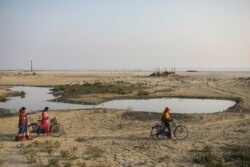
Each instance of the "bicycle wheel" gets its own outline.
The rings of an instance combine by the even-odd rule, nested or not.
[[[38,128],[38,125],[34,124],[30,124],[32,125],[28,125],[28,130],[30,134],[32,133],[36,133]]]
[[[177,126],[174,130],[174,135],[177,139],[182,140],[186,138],[187,138],[188,134],[188,129],[184,126],[181,125]]]
[[[155,125],[157,126],[152,127],[151,132],[151,137],[156,138],[160,137],[159,136],[159,133],[162,127],[159,125]]]
[[[59,137],[59,136],[63,135],[64,131],[63,126],[59,124],[55,124],[51,126],[51,135],[55,137]]]

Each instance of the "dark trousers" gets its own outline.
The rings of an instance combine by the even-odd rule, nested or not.
[[[167,134],[170,139],[171,137],[171,131],[170,122],[169,121],[165,121],[165,127],[166,127],[168,131]]]

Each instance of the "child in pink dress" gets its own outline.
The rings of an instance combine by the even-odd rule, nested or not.
[[[47,134],[48,135],[50,135],[50,127],[49,121],[48,117],[49,119],[48,114],[48,109],[50,108],[46,107],[45,108],[42,113],[42,118],[41,125]]]

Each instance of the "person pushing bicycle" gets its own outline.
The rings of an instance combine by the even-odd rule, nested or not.
[[[171,109],[167,107],[166,107],[164,111],[161,119],[162,121],[162,123],[164,123],[166,128],[168,129],[167,135],[170,140],[171,138],[171,130],[170,123],[172,120],[172,118],[170,114]]]

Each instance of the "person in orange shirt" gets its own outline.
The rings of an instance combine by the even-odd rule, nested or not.
[[[50,129],[49,131],[50,128],[48,113],[49,108],[47,107],[46,106],[42,112],[42,116],[41,125],[47,134],[48,135],[50,135]]]
[[[168,130],[168,138],[171,138],[171,130],[170,123],[172,120],[170,113],[171,109],[167,107],[166,107],[163,113],[162,117],[162,121],[165,125],[165,126]]]

